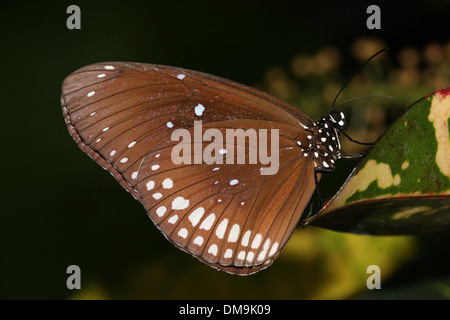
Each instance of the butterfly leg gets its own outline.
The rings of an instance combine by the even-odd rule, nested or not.
[[[367,154],[365,153],[358,153],[352,154],[354,153],[350,153],[348,154],[341,154],[340,153],[339,158],[351,159],[356,158],[360,158],[365,156]]]
[[[345,136],[352,142],[357,144],[364,145],[374,146],[375,143],[374,142],[370,143],[362,142],[356,140],[350,137],[349,135],[342,131],[339,132],[341,133]]]
[[[316,167],[314,171],[314,175],[315,185],[316,186],[315,190],[317,194],[318,200],[318,205],[316,210],[313,210],[314,205],[314,201],[312,199],[307,215],[303,218],[302,218],[300,222],[303,227],[305,227],[317,217],[322,207],[322,204],[323,200],[321,194],[319,185],[319,181],[317,175],[320,172],[332,172],[333,170],[332,168],[318,167]]]

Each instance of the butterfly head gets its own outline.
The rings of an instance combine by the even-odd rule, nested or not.
[[[347,124],[344,113],[342,111],[336,110],[332,110],[328,116],[328,117],[332,124],[334,128],[340,130],[344,129],[347,125]]]

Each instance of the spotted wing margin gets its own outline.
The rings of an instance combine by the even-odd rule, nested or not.
[[[254,89],[225,79],[194,71],[166,66],[120,62],[108,62],[90,65],[77,70],[65,79],[62,86],[61,104],[68,130],[80,148],[101,166],[110,172],[119,183],[137,199],[136,184],[137,173],[144,157],[158,145],[169,137],[174,129],[193,127],[194,121],[201,120],[203,124],[240,119],[268,120],[293,125],[312,126],[312,121],[297,109],[282,101]]]
[[[169,140],[147,155],[139,170],[137,191],[140,195],[144,206],[153,222],[174,245],[191,254],[209,266],[234,274],[248,275],[270,266],[281,252],[297,224],[315,188],[314,179],[314,165],[311,159],[304,157],[294,139],[303,130],[278,123],[264,121],[236,120],[217,123],[213,123],[202,128],[203,132],[212,128],[221,132],[224,137],[227,129],[279,130],[275,140],[279,143],[279,169],[271,175],[261,175],[262,163],[248,164],[237,164],[236,158],[237,150],[245,150],[247,159],[252,150],[249,145],[237,140],[227,141],[218,145],[216,150],[225,150],[223,163],[175,164],[173,160],[173,149],[181,142]],[[226,157],[229,150],[234,150],[234,163],[230,164]],[[200,147],[203,155],[213,143],[203,142]],[[275,151],[271,140],[268,144],[267,155]],[[193,141],[186,143],[193,151],[199,144]],[[307,143],[306,134],[302,134],[303,144]],[[189,136],[194,136],[195,127]]]

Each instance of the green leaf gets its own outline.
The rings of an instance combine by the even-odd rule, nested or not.
[[[414,234],[450,231],[450,130],[449,126],[450,114],[450,87],[431,94],[414,103],[380,138],[367,155],[353,171],[339,191],[321,211],[311,225],[342,231],[373,234]]]

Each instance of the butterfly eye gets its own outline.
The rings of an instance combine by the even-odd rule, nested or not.
[[[329,115],[329,118],[333,124],[334,127],[338,129],[344,129],[346,126],[347,125],[344,113],[340,111],[336,110],[332,110]]]

